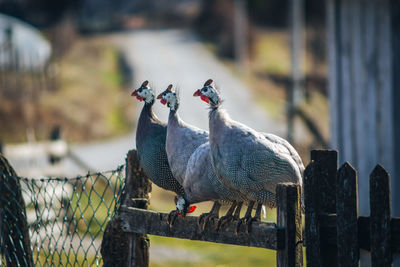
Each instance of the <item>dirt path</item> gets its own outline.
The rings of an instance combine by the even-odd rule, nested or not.
[[[191,95],[199,87],[209,78],[213,78],[221,90],[222,95],[225,100],[224,106],[228,111],[233,119],[240,121],[259,131],[268,132],[282,135],[284,131],[284,123],[273,121],[264,109],[257,106],[252,94],[244,84],[227,68],[212,55],[190,32],[179,30],[142,30],[116,34],[111,37],[116,44],[120,46],[126,56],[128,64],[132,65],[134,81],[132,87],[137,88],[143,80],[148,79],[152,87],[158,92],[163,91],[171,83],[179,89],[181,101],[179,112],[183,120],[189,123],[208,130],[207,105]],[[73,147],[74,151],[90,166],[99,170],[113,169],[119,164],[123,163],[127,151],[135,147],[134,132],[130,135],[119,139],[90,144],[78,144]],[[160,104],[155,103],[155,113],[163,120],[167,120],[168,109]],[[142,104],[139,104],[134,117],[138,117]]]

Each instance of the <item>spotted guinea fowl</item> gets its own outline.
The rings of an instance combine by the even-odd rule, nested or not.
[[[136,97],[139,101],[144,101],[144,105],[141,112],[137,126],[136,135],[136,145],[140,164],[147,175],[156,185],[164,189],[172,191],[179,195],[183,193],[183,188],[179,182],[174,177],[170,169],[165,148],[167,129],[166,123],[161,122],[153,112],[152,107],[155,101],[155,97],[153,91],[148,85],[148,81],[145,81],[138,89],[133,91],[131,95]]]
[[[209,213],[205,213],[200,216],[199,225],[203,219],[203,229],[204,231],[208,222],[215,218],[218,218],[220,208],[222,203],[232,203],[231,212],[238,204],[246,200],[239,192],[235,192],[223,185],[216,175],[211,162],[210,147],[209,141],[198,147],[191,156],[188,162],[184,182],[183,180],[184,195],[180,196],[177,202],[177,208],[184,216],[191,204],[206,201],[214,201],[213,207]],[[237,213],[236,216],[240,216]]]
[[[221,101],[219,93],[212,84],[213,82],[210,78],[202,88],[195,92],[193,96],[200,96],[203,101],[209,103],[210,107],[209,115],[210,145],[212,162],[216,173],[224,185],[239,191],[246,196],[250,203],[243,222],[248,222],[248,227],[250,227],[252,221],[260,219],[261,204],[269,206],[274,205],[270,195],[276,193],[276,184],[283,182],[293,182],[302,185],[302,176],[304,169],[301,159],[295,149],[285,140],[275,135],[260,133],[239,122],[232,120],[226,111],[221,108]],[[255,217],[251,218],[251,209],[255,202],[258,203]]]
[[[167,129],[166,146],[165,146],[169,164],[173,175],[177,179],[180,184],[184,183],[186,168],[190,157],[195,150],[201,145],[208,141],[208,132],[186,123],[180,118],[177,112],[179,107],[179,99],[176,93],[172,89],[172,85],[169,85],[167,89],[156,97],[160,99],[161,103],[168,106],[170,110],[168,121]]]

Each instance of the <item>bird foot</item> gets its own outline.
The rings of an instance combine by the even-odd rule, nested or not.
[[[167,222],[171,230],[171,228],[172,228],[175,221],[177,217],[180,213],[180,211],[178,210],[174,210],[169,213]]]
[[[255,222],[261,221],[261,219],[257,217],[251,217],[246,223],[246,233],[249,234],[251,233],[252,223]]]
[[[218,221],[217,228],[216,226],[216,231],[219,231],[221,228],[222,227],[229,222],[234,221],[232,220],[238,219],[235,216],[231,215],[224,215],[226,216],[222,216]]]
[[[202,232],[204,232],[206,228],[207,224],[208,224],[212,221],[216,219],[218,219],[218,214],[212,213],[204,213],[202,214],[201,214],[198,221],[198,225],[201,226]],[[203,224],[202,222],[203,220]]]
[[[238,235],[240,228],[241,225],[244,224],[242,225],[247,225],[248,221],[252,218],[251,215],[245,215],[244,217],[239,219],[236,225],[235,231],[235,235]]]

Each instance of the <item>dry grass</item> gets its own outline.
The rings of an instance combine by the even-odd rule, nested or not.
[[[120,71],[118,50],[104,39],[94,38],[80,38],[75,41],[70,49],[53,68],[57,76],[58,89],[54,91],[40,91],[37,101],[33,102],[28,98],[19,100],[8,101],[2,98],[3,106],[0,111],[0,121],[9,126],[11,120],[14,124],[9,127],[2,127],[0,138],[7,142],[17,142],[26,141],[25,133],[27,128],[34,129],[37,139],[47,139],[53,126],[58,125],[62,127],[64,137],[69,141],[81,141],[112,137],[126,133],[132,129],[133,123],[130,115],[133,110],[132,102],[126,98],[127,92],[122,83],[123,78]]]

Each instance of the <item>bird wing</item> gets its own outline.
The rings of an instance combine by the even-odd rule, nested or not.
[[[286,153],[291,156],[299,168],[301,173],[302,175],[303,173],[305,168],[301,159],[301,158],[298,153],[292,145],[286,140],[276,135],[268,133],[261,133],[263,136],[274,144],[277,151],[281,153]]]

